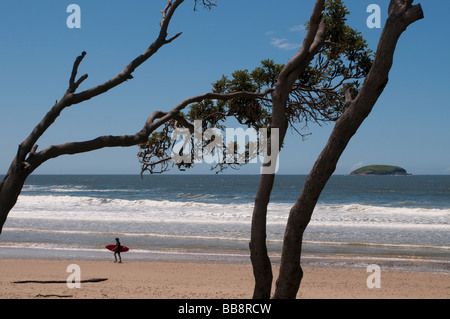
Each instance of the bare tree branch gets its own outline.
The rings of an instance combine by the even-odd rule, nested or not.
[[[113,78],[97,86],[82,92],[73,95],[71,102],[74,104],[84,101],[103,93],[116,86],[128,80],[133,78],[131,74],[135,71],[135,69],[147,60],[153,55],[164,45],[169,43],[182,34],[179,33],[167,40],[167,30],[172,17],[175,11],[184,0],[177,0],[173,2],[169,0],[165,10],[163,10],[163,17],[160,23],[161,28],[157,39],[148,47],[146,51],[136,58],[126,66],[124,70]]]
[[[70,143],[52,146],[38,153],[36,142],[56,120],[64,109],[72,105],[88,100],[109,90],[132,78],[132,73],[143,63],[157,52],[163,46],[179,37],[181,32],[167,39],[168,28],[174,13],[185,0],[168,0],[161,19],[159,33],[155,41],[140,55],[131,62],[116,76],[101,84],[79,93],[75,93],[81,84],[88,78],[87,73],[76,80],[79,66],[86,55],[85,51],[75,59],[69,81],[69,85],[67,90],[59,101],[56,101],[54,105],[35,127],[25,140],[19,145],[17,153],[0,185],[0,233],[10,211],[14,207],[28,176],[40,165],[46,160],[64,154],[73,154],[110,146],[122,146],[133,145],[144,140],[146,131],[151,132],[146,126],[143,131],[133,135],[115,136],[102,136],[90,141]],[[150,121],[154,130],[164,121],[155,122]],[[176,114],[169,114],[167,119]]]
[[[201,0],[202,5],[207,9],[209,10],[216,6],[216,0]],[[200,1],[200,0],[193,0],[195,1],[194,6],[194,11],[198,10],[197,9],[197,6]]]
[[[69,87],[68,92],[73,93],[75,92],[78,87],[88,76],[87,74],[83,75],[80,79],[75,82],[75,80],[78,70],[78,68],[80,64],[86,55],[86,51],[83,51],[81,55],[77,57],[74,63],[71,76],[69,82]]]
[[[69,87],[59,102],[58,101],[35,128],[25,141],[20,145],[18,155],[17,161],[23,162],[33,146],[42,135],[53,123],[64,109],[69,106],[75,104],[88,100],[105,92],[132,78],[132,74],[134,70],[147,60],[154,54],[164,45],[169,43],[178,37],[182,33],[179,33],[167,40],[167,30],[172,17],[175,11],[184,0],[178,0],[174,1],[170,0],[163,11],[163,16],[160,25],[160,31],[157,38],[145,51],[126,66],[124,70],[109,80],[99,85],[79,93],[75,94],[75,92],[79,86],[88,76],[87,73],[75,81],[76,75],[80,64],[86,55],[86,52],[82,52],[82,54],[76,58],[74,64],[69,82]]]
[[[208,93],[193,97],[184,100],[168,112],[156,111],[151,114],[147,120],[143,128],[135,134],[131,135],[111,136],[101,136],[91,140],[80,142],[72,142],[58,145],[54,145],[35,154],[28,159],[30,165],[35,169],[44,162],[50,159],[63,155],[70,155],[92,151],[108,147],[126,147],[145,143],[152,132],[153,132],[165,123],[173,119],[185,122],[185,119],[181,117],[179,112],[191,104],[200,102],[207,99],[215,99],[225,101],[237,98],[254,98],[263,97],[271,93],[273,89],[267,89],[262,92],[250,92],[242,91],[223,94],[215,93]]]

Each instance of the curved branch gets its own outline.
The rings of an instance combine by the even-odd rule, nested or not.
[[[31,165],[31,170],[34,170],[47,160],[63,155],[70,155],[92,151],[108,147],[127,147],[145,143],[152,132],[168,121],[175,119],[181,122],[187,122],[181,117],[179,112],[191,104],[200,102],[209,99],[215,99],[225,101],[237,98],[258,98],[263,97],[271,93],[274,89],[267,89],[262,92],[252,92],[242,91],[223,94],[217,93],[208,93],[186,99],[176,106],[169,112],[157,111],[153,112],[148,118],[141,131],[133,135],[111,136],[113,135],[101,136],[91,140],[79,142],[72,142],[58,145],[54,145],[37,153],[29,157],[27,164]]]
[[[208,93],[186,99],[180,103],[158,121],[151,125],[150,129],[154,130],[173,117],[177,113],[182,110],[188,105],[194,103],[198,103],[210,99],[215,99],[225,101],[231,100],[237,98],[262,98],[274,91],[271,87],[261,92],[254,92],[242,91],[227,93]]]
[[[169,0],[160,23],[160,31],[156,40],[140,55],[127,65],[123,71],[114,77],[104,83],[79,93],[75,94],[76,90],[79,86],[89,75],[85,74],[76,81],[75,79],[79,66],[86,54],[84,51],[76,59],[73,66],[71,76],[69,82],[69,87],[59,102],[57,101],[51,109],[34,129],[28,137],[20,144],[16,162],[23,162],[33,146],[42,135],[54,122],[59,116],[62,111],[67,107],[88,100],[109,90],[132,78],[132,74],[134,70],[147,60],[154,54],[164,45],[169,43],[178,37],[182,33],[179,33],[167,40],[167,30],[172,17],[175,11],[185,0],[177,0],[175,1]]]
[[[311,58],[313,57],[312,52],[319,49],[323,39],[325,26],[323,22],[323,12],[325,8],[325,0],[317,0],[310,18],[310,23],[307,34],[304,40],[301,48],[280,73],[279,80],[284,80],[282,84],[276,86],[282,86],[286,80],[292,84],[288,87],[290,88],[294,82],[303,71],[305,67],[309,64]]]
[[[175,11],[184,0],[178,0],[174,2],[170,0],[163,11],[163,17],[160,23],[161,28],[157,39],[139,56],[126,66],[124,70],[113,78],[97,86],[73,95],[71,102],[72,104],[76,104],[101,94],[118,85],[132,78],[132,74],[135,70],[138,67],[147,60],[154,54],[164,45],[169,43],[182,34],[179,33],[167,40],[167,32],[170,21]]]

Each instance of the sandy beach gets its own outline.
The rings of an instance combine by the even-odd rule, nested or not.
[[[0,299],[33,299],[46,298],[83,299],[109,299],[113,298],[130,299],[241,299],[252,298],[253,278],[251,265],[247,264],[192,261],[127,261],[121,264],[110,261],[72,260],[60,260],[2,259],[0,263]],[[366,282],[369,274],[366,269],[359,269],[316,267],[304,267],[304,276],[298,298],[307,299],[448,299],[450,295],[450,276],[444,273],[410,272],[387,270],[381,270],[380,277],[381,288],[368,288]],[[69,288],[66,283],[67,279],[73,273],[66,270],[70,264],[77,264],[80,268],[81,280],[100,279],[108,279],[100,282],[80,282],[80,288]],[[61,283],[41,283],[37,282],[17,283],[19,281],[61,281]],[[278,268],[274,266],[274,277],[277,277]]]

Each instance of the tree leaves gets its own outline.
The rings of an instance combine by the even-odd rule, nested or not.
[[[337,120],[344,111],[346,106],[346,92],[352,97],[356,96],[359,90],[360,82],[368,73],[372,65],[373,55],[361,33],[347,25],[348,10],[341,0],[327,0],[323,17],[325,24],[325,40],[321,48],[309,65],[290,89],[290,94],[285,113],[291,127],[303,137],[307,135],[304,131],[311,122],[320,125],[326,122]],[[270,127],[271,117],[271,96],[267,94],[266,98],[237,98],[225,101],[213,100],[205,100],[199,103],[192,104],[184,117],[191,123],[196,120],[202,120],[202,131],[212,128],[225,129],[225,123],[231,119],[235,119],[239,124],[249,128],[257,129]],[[212,84],[212,92],[216,93],[225,94],[242,91],[253,92],[261,92],[266,89],[275,87],[280,73],[284,69],[284,64],[278,64],[270,59],[262,60],[260,65],[253,70],[237,70],[228,76],[223,75],[220,79]],[[147,144],[144,154],[151,153],[158,158],[157,162],[170,157],[167,137],[154,134]],[[163,133],[171,133],[172,128],[166,127]],[[158,147],[162,148],[163,152],[157,151]],[[220,167],[221,171],[226,165]],[[209,142],[205,141],[204,146]]]

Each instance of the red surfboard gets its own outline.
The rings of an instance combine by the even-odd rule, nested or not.
[[[116,247],[116,245],[107,245],[106,248],[111,251],[115,251]],[[120,251],[121,252],[125,252],[129,251],[129,248],[125,246],[122,246],[121,244]]]

